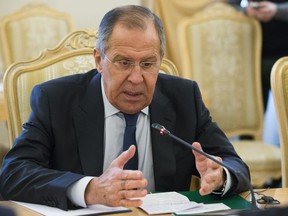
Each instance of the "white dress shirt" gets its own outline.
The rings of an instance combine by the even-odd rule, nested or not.
[[[103,172],[109,167],[112,161],[120,155],[123,151],[123,140],[125,128],[126,125],[124,115],[120,111],[110,104],[106,96],[104,91],[103,80],[101,80],[102,94],[104,105],[105,118],[104,123],[104,157]],[[136,131],[136,137],[138,153],[138,169],[143,172],[144,175],[148,182],[147,188],[148,192],[155,192],[154,174],[151,142],[149,108],[147,107],[140,112],[137,122]],[[74,204],[79,206],[86,207],[85,199],[84,196],[85,190],[89,182],[93,177],[85,177],[72,184],[68,189],[67,196]]]

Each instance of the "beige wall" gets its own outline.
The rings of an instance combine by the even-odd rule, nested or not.
[[[140,0],[0,0],[0,18],[13,12],[19,9],[24,5],[31,2],[35,2],[44,3],[57,10],[65,12],[71,15],[75,25],[75,28],[97,28],[99,24],[101,19],[106,12],[113,8],[117,6],[131,4],[135,4],[140,5],[142,1]]]

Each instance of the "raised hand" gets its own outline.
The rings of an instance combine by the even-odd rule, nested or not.
[[[199,191],[200,195],[206,195],[211,193],[214,191],[218,190],[223,186],[225,179],[225,175],[223,169],[223,167],[213,161],[193,150],[192,151],[195,156],[196,167],[199,173],[200,173],[201,181],[201,187]],[[201,146],[199,142],[195,142],[191,145],[198,149],[202,151],[203,151]],[[223,160],[219,157],[214,157],[218,160],[221,161]]]

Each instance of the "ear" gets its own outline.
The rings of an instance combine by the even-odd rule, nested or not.
[[[101,53],[99,49],[94,48],[93,53],[96,66],[96,67],[99,73],[100,72],[101,74],[102,70],[102,62]]]

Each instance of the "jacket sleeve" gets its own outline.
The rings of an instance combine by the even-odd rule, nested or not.
[[[194,91],[196,106],[197,120],[197,132],[196,139],[202,146],[204,151],[211,155],[218,156],[222,158],[223,162],[227,166],[232,178],[232,184],[230,190],[225,194],[228,195],[235,193],[239,193],[248,190],[250,185],[250,174],[248,166],[245,163],[239,156],[235,150],[232,144],[226,136],[224,132],[220,129],[216,122],[214,122],[211,116],[209,111],[203,102],[199,88],[196,82],[194,82]]]
[[[70,185],[85,176],[71,172],[57,170],[51,168],[51,159],[54,148],[50,116],[51,117],[49,100],[47,96],[40,86],[36,86],[33,90],[31,96],[31,106],[32,112],[27,122],[23,126],[23,130],[20,136],[15,140],[13,148],[9,151],[4,160],[0,178],[0,192],[4,199],[36,203],[60,208],[66,210],[73,207],[71,203],[66,197],[67,189]]]

